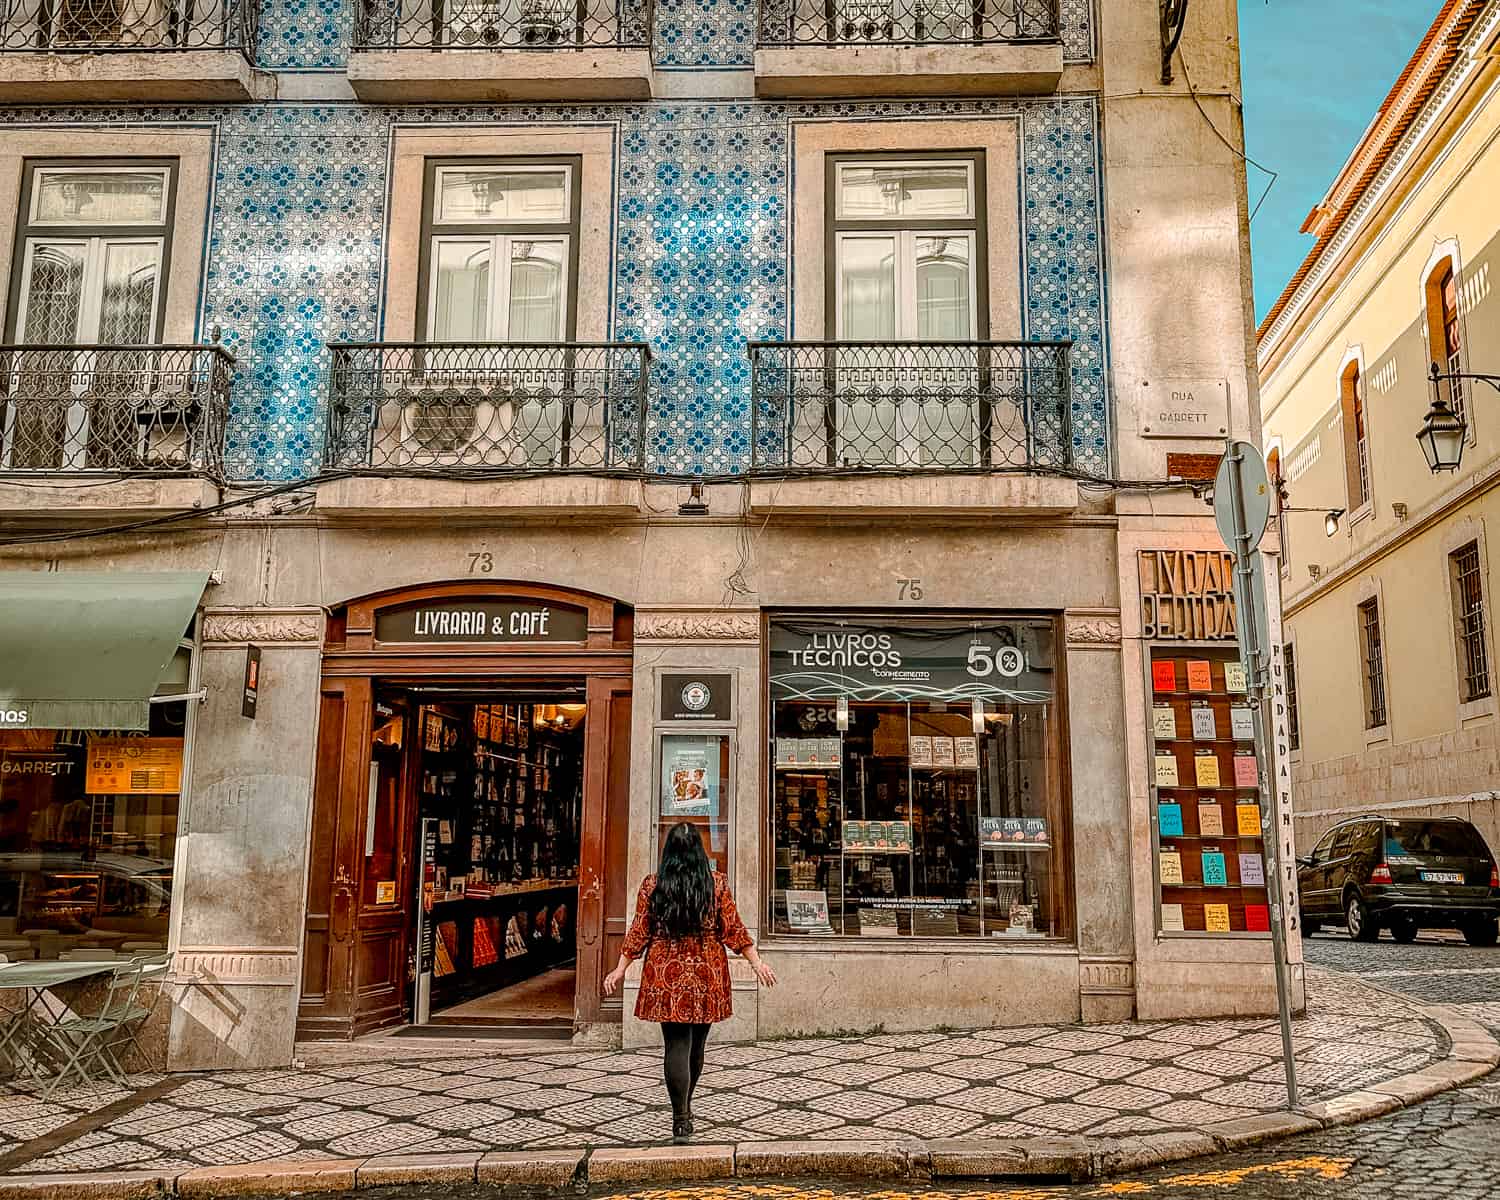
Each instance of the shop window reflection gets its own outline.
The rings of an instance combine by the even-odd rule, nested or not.
[[[177,704],[152,706],[152,729],[139,735],[77,730],[0,730],[0,953],[11,961],[65,957],[75,950],[111,951],[122,955],[165,948],[168,936],[182,763],[184,707]]]
[[[1027,939],[1064,937],[1065,880],[1054,864],[1062,828],[1053,704],[963,701],[848,703],[843,730],[836,698],[773,704],[775,866],[772,915],[775,932],[810,936]]]

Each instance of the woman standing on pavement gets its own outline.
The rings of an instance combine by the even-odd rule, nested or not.
[[[645,956],[635,1014],[639,1019],[661,1023],[665,1050],[664,1075],[673,1110],[673,1142],[683,1143],[693,1134],[692,1097],[702,1071],[705,1045],[711,1025],[731,1016],[731,989],[726,947],[746,957],[763,986],[772,987],[778,982],[772,969],[761,960],[740,917],[725,876],[712,870],[697,827],[685,821],[671,828],[663,847],[658,872],[642,881],[634,921],[623,944],[618,966],[602,982],[606,997],[619,989],[630,961]]]

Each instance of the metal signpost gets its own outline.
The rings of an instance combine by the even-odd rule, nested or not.
[[[1240,652],[1247,668],[1251,703],[1260,717],[1255,749],[1262,802],[1262,827],[1271,914],[1271,930],[1288,1105],[1295,1110],[1299,1102],[1293,1046],[1287,966],[1285,914],[1279,851],[1280,816],[1269,748],[1271,743],[1270,706],[1267,702],[1270,654],[1264,640],[1268,631],[1264,579],[1260,558],[1256,553],[1269,519],[1272,491],[1260,453],[1251,443],[1227,439],[1226,450],[1215,480],[1214,505],[1217,530],[1236,558],[1235,591]]]

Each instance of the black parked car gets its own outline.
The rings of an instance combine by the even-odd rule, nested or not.
[[[1304,937],[1316,932],[1323,924],[1345,923],[1351,939],[1374,942],[1383,928],[1389,928],[1398,942],[1411,942],[1423,928],[1457,928],[1471,946],[1495,946],[1497,939],[1497,920],[1500,916],[1500,880],[1495,859],[1472,823],[1456,818],[1422,818],[1401,820],[1372,816],[1346,820],[1328,831],[1309,854],[1298,859],[1299,904]]]

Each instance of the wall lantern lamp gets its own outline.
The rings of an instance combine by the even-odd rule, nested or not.
[[[1433,362],[1429,375],[1433,391],[1433,401],[1416,436],[1432,473],[1455,472],[1459,469],[1467,436],[1467,426],[1462,416],[1455,412],[1444,395],[1443,385],[1465,380],[1483,382],[1500,391],[1500,376],[1465,372],[1442,372],[1437,364]]]
[[[1284,481],[1278,473],[1274,481],[1278,500],[1276,511],[1278,514],[1291,512],[1300,513],[1323,513],[1325,535],[1331,539],[1339,531],[1341,520],[1346,513],[1345,508],[1311,508],[1291,506],[1288,502],[1289,496]]]

